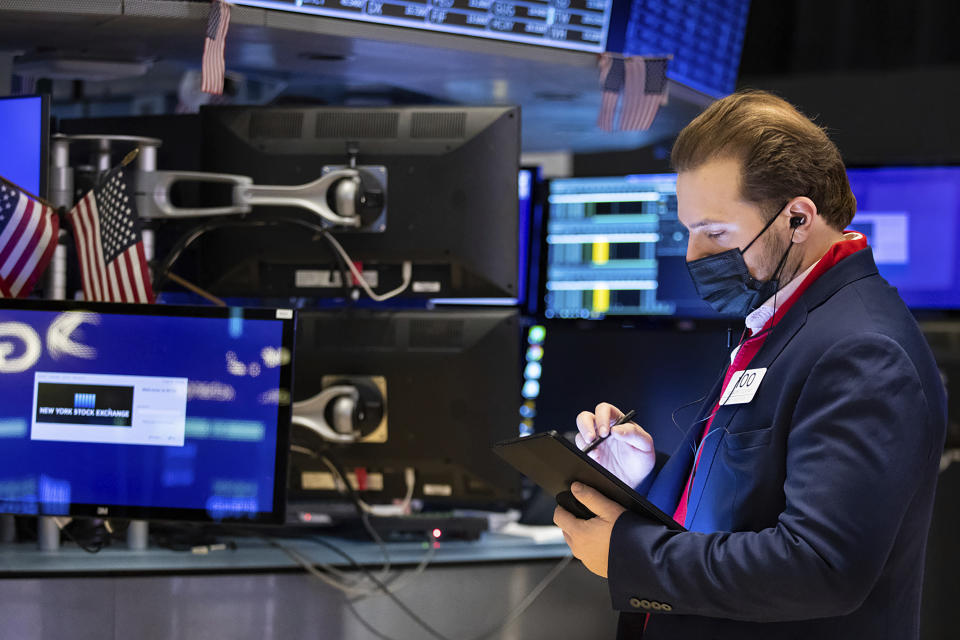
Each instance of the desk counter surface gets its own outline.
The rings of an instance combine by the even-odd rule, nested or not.
[[[292,538],[231,538],[236,544],[236,549],[217,550],[202,554],[152,547],[142,551],[129,550],[120,543],[106,548],[95,554],[85,552],[70,543],[65,543],[59,550],[51,552],[40,551],[34,543],[0,544],[0,578],[111,574],[252,572],[294,570],[300,566],[283,550],[271,544],[271,539],[298,552],[314,563],[349,567],[350,563],[328,546],[309,537]],[[523,537],[488,532],[476,541],[444,540],[433,543],[431,565],[532,561],[558,559],[570,553],[563,542],[537,543]],[[333,545],[362,566],[380,566],[384,561],[382,550],[372,542],[317,535],[317,537]],[[399,565],[418,565],[431,550],[426,542],[387,542],[386,546],[391,564]]]

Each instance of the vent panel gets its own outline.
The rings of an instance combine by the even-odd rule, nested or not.
[[[413,349],[421,348],[426,349],[458,349],[462,347],[464,336],[464,322],[460,320],[411,320],[409,328],[409,346]]]
[[[304,114],[300,112],[253,112],[249,124],[249,136],[253,139],[263,138],[280,139],[293,139],[300,138],[302,134]]]
[[[466,134],[466,124],[467,116],[466,112],[417,112],[412,114],[410,137],[419,139],[432,138],[464,138]]]
[[[316,138],[397,138],[398,132],[399,113],[395,112],[321,112],[318,116],[316,131]]]

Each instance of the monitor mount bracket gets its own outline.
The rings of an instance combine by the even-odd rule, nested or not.
[[[385,230],[386,168],[381,166],[324,167],[324,174],[314,181],[299,185],[255,185],[251,177],[229,174],[180,171],[165,171],[137,172],[135,182],[138,211],[141,218],[154,219],[175,219],[251,213],[254,206],[275,206],[303,208],[317,215],[326,225],[356,230],[379,231]],[[171,188],[178,182],[232,184],[232,202],[225,206],[182,208],[173,204],[170,195]],[[351,165],[355,165],[355,158],[351,158]]]
[[[386,379],[381,376],[324,376],[321,380],[322,390],[312,397],[293,403],[292,424],[308,429],[327,441],[343,443],[358,442],[386,442]]]

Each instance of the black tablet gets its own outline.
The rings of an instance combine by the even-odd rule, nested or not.
[[[595,515],[575,499],[570,491],[571,485],[575,480],[592,487],[630,511],[649,517],[675,530],[685,530],[680,524],[580,450],[572,443],[553,430],[497,443],[493,448],[494,452],[545,490],[556,497],[558,504],[579,518],[589,519]]]

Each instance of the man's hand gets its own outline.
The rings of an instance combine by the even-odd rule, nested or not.
[[[609,434],[609,438],[588,454],[592,458],[628,485],[635,488],[646,478],[653,469],[656,461],[653,439],[647,432],[634,422],[628,422],[611,429],[611,425],[624,414],[610,403],[600,403],[595,409],[594,413],[584,411],[577,416],[576,423],[579,432],[575,440],[578,447],[582,450],[598,437],[605,437]]]
[[[590,571],[603,578],[607,577],[609,546],[613,527],[617,519],[626,509],[586,485],[576,482],[571,487],[572,495],[597,516],[588,520],[578,519],[560,506],[555,509],[554,522],[563,532],[564,537],[574,556],[580,560]]]

